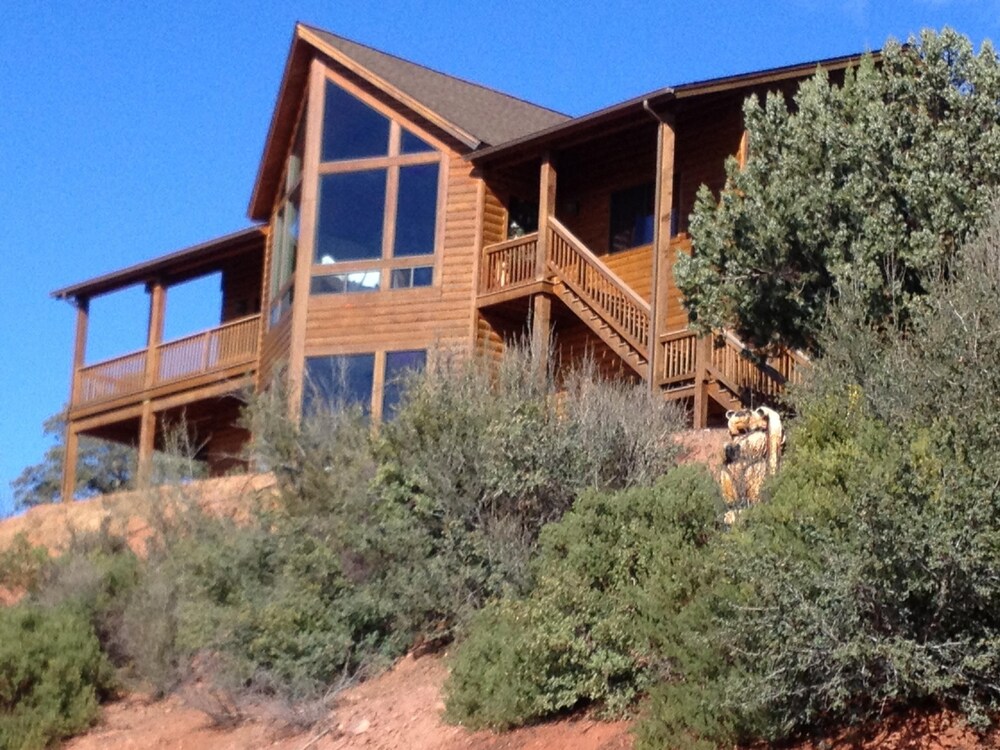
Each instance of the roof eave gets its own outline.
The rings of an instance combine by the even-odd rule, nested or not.
[[[662,109],[675,101],[759,86],[808,76],[818,70],[838,70],[856,66],[866,54],[878,59],[881,53],[860,53],[749,73],[706,80],[657,90],[508,142],[475,151],[464,158],[479,166],[502,159],[522,157],[529,153],[533,154],[592,129],[613,121],[641,114],[645,103],[654,110]]]
[[[193,246],[53,291],[49,296],[61,300],[88,299],[137,284],[151,281],[156,278],[186,272],[203,267],[208,268],[213,264],[236,255],[252,250],[255,243],[259,243],[262,251],[266,228],[262,226],[253,226]]]
[[[297,24],[291,43],[262,155],[248,208],[248,215],[251,220],[263,221],[268,219],[273,200],[274,185],[279,178],[283,164],[285,148],[278,149],[279,142],[283,144],[292,137],[291,131],[296,123],[288,121],[294,118],[303,94],[308,76],[308,65],[311,55],[300,38]],[[289,112],[293,107],[295,112]]]

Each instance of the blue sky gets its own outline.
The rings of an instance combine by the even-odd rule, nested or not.
[[[48,297],[54,289],[245,227],[246,209],[296,19],[450,73],[577,115],[667,85],[879,48],[887,37],[903,38],[926,27],[952,26],[978,42],[1000,36],[1000,0],[820,0],[681,2],[667,0],[569,3],[532,0],[440,2],[397,0],[258,1],[248,0],[148,3],[123,0],[26,0],[3,3],[0,15],[0,268],[6,284],[0,352],[0,512],[11,507],[9,483],[25,465],[39,461],[48,444],[41,431],[42,420],[59,410],[67,397],[74,318],[73,308]],[[94,361],[141,347],[147,312],[141,291],[94,303],[87,360]],[[203,284],[168,300],[168,336],[213,324],[204,301],[215,297]]]

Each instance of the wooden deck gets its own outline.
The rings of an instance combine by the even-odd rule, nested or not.
[[[71,414],[75,418],[123,407],[134,403],[175,393],[215,386],[256,372],[259,356],[260,314],[237,319],[207,330],[97,363],[81,367],[77,370]]]

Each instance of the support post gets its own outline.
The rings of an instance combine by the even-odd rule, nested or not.
[[[546,151],[542,158],[540,172],[538,238],[535,273],[536,281],[544,281],[549,253],[549,230],[550,218],[555,215],[557,175],[552,154]]]
[[[165,314],[166,292],[164,284],[158,279],[147,286],[147,290],[150,296],[150,309],[147,339],[147,347],[145,367],[144,387],[149,390],[156,382],[159,369],[159,346],[162,341]]]
[[[137,486],[143,488],[148,486],[151,478],[152,460],[155,444],[156,418],[151,403],[148,399],[143,402],[140,420],[140,427],[138,451]]]
[[[76,482],[76,473],[78,458],[78,446],[79,436],[69,423],[67,423],[64,440],[63,473],[60,495],[62,502],[71,502],[74,498]]]
[[[79,435],[73,428],[70,416],[74,405],[80,400],[81,380],[80,372],[85,360],[86,342],[89,317],[89,298],[76,298],[77,314],[69,403],[67,407],[64,443],[64,455],[60,497],[65,502],[72,501],[75,493]]]
[[[657,155],[654,209],[655,213],[652,264],[652,274],[653,286],[650,298],[650,319],[648,349],[648,385],[651,393],[655,393],[660,365],[659,338],[668,307],[666,273],[670,267],[669,251],[671,235],[673,199],[674,166],[676,135],[673,115],[658,114],[649,109],[659,124],[657,132]]]
[[[708,416],[709,396],[707,391],[708,369],[711,356],[712,339],[711,334],[698,338],[696,353],[696,367],[693,418],[693,428],[698,429],[707,428]]]
[[[535,294],[532,299],[532,351],[539,375],[544,375],[547,371],[549,363],[548,359],[549,355],[551,324],[551,297],[546,294]]]

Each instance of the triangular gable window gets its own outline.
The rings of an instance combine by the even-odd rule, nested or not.
[[[401,145],[400,149],[402,154],[412,154],[429,152],[435,149],[418,136],[402,128]]]
[[[390,120],[331,82],[327,80],[322,143],[322,162],[385,156],[389,149]]]

